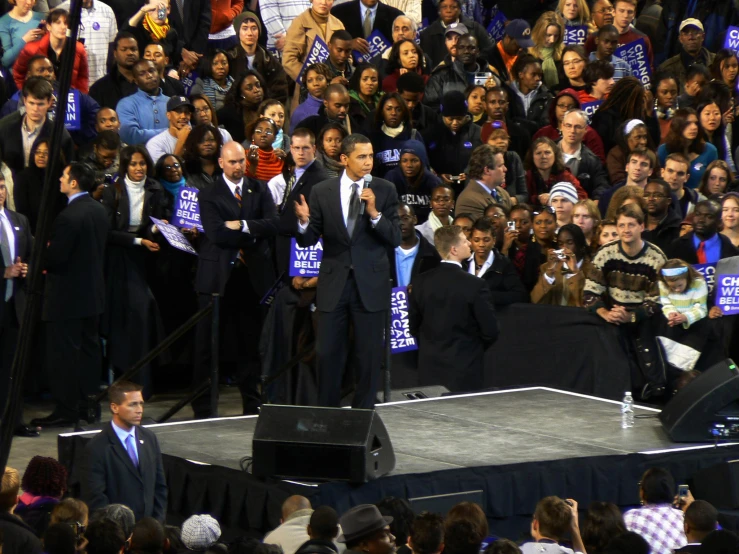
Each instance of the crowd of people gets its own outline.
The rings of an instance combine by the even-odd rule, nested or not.
[[[182,554],[194,553],[215,554],[407,554],[567,554],[736,554],[739,550],[739,536],[726,528],[732,522],[707,501],[694,498],[690,491],[677,491],[672,475],[665,468],[653,467],[644,472],[638,485],[640,505],[623,511],[611,501],[595,501],[583,509],[575,499],[547,496],[530,508],[533,513],[529,529],[512,540],[501,537],[479,504],[465,501],[450,507],[445,515],[424,511],[417,515],[406,499],[388,497],[375,504],[357,504],[340,516],[331,506],[313,507],[309,498],[290,495],[282,504],[280,524],[262,537],[241,536],[234,527],[226,538],[219,522],[209,514],[193,514],[179,526],[165,524],[165,511],[136,511],[111,496],[110,503],[98,505],[68,496],[66,468],[53,458],[37,456],[30,461],[21,479],[16,469],[6,468],[0,485],[0,543],[5,554]]]
[[[40,427],[66,426],[99,410],[88,398],[99,388],[101,367],[125,371],[216,295],[221,297],[220,367],[242,394],[244,413],[255,413],[261,400],[260,375],[273,373],[294,355],[312,369],[315,395],[304,392],[312,385],[296,378],[292,400],[338,406],[347,383],[355,381],[354,407],[371,408],[375,402],[391,285],[409,287],[409,324],[418,339],[424,378],[458,392],[481,387],[482,353],[498,336],[494,309],[521,302],[585,308],[618,328],[631,364],[633,387],[642,399],[662,397],[727,353],[733,330],[699,268],[739,254],[739,181],[735,180],[737,152],[737,55],[722,42],[739,17],[730,0],[647,3],[630,0],[500,1],[495,7],[473,0],[270,0],[82,1],[78,43],[68,46],[69,2],[14,0],[0,20],[2,55],[0,142],[0,231],[6,288],[0,337],[2,371],[7,377],[23,308],[25,278],[45,182],[61,183],[51,208],[56,216],[45,257],[46,379],[56,406],[50,415],[16,427],[17,434],[35,435]],[[196,387],[210,376],[212,320],[203,318],[185,352]],[[52,144],[53,115],[64,51],[74,56],[68,107],[61,142]],[[291,275],[291,256],[298,247],[322,249],[320,276]],[[186,225],[176,212],[184,189],[197,189],[201,227]],[[178,227],[198,256],[174,248],[156,223]],[[617,54],[635,43],[643,47],[642,71]],[[146,399],[154,390],[149,363],[138,376]],[[212,414],[207,394],[192,403],[196,418]],[[451,271],[442,262],[461,267],[473,280]],[[163,355],[151,364],[176,363]],[[389,47],[377,50],[378,33]]]

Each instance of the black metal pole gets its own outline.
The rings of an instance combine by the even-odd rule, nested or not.
[[[66,42],[60,59],[59,84],[54,123],[50,139],[49,166],[46,171],[34,244],[31,256],[26,284],[27,301],[25,311],[22,317],[16,351],[10,373],[9,397],[0,424],[0,466],[4,472],[12,443],[15,424],[22,411],[22,394],[23,380],[30,364],[33,353],[40,347],[38,328],[41,312],[43,287],[42,262],[42,255],[49,237],[53,216],[53,207],[60,187],[54,176],[61,174],[60,167],[62,162],[61,147],[76,48],[82,0],[71,0],[68,19],[68,26]],[[65,160],[66,164],[72,160]]]
[[[211,360],[210,391],[210,400],[212,417],[218,417],[218,398],[219,376],[219,322],[220,300],[219,294],[215,293],[212,296],[212,311]]]

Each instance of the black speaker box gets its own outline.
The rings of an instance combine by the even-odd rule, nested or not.
[[[695,473],[691,488],[694,496],[711,503],[716,508],[720,510],[739,510],[739,460],[733,460],[703,469]]]
[[[373,410],[367,410],[277,405],[263,405],[257,422],[252,445],[253,457],[253,474],[260,477],[273,477],[312,480],[334,480],[361,483],[378,478],[395,468],[395,457],[388,433],[378,414]]]
[[[676,442],[693,442],[710,441],[720,438],[733,438],[735,433],[739,438],[739,372],[732,359],[726,359],[710,368],[678,392],[668,403],[659,415],[663,427],[671,439]]]

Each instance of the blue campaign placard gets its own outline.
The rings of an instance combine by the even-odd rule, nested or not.
[[[647,52],[646,43],[642,37],[632,42],[620,46],[615,50],[613,55],[622,59],[628,63],[631,68],[633,75],[641,81],[644,86],[648,89],[650,88],[652,73]]]
[[[714,290],[716,277],[716,263],[707,263],[705,264],[694,264],[692,267],[702,275],[706,281],[708,289],[709,296],[712,295]]]
[[[585,25],[581,26],[569,26],[565,27],[565,33],[563,41],[565,45],[581,45],[585,44],[587,38],[588,32],[588,27]]]
[[[68,93],[68,97],[65,118],[65,128],[69,131],[77,131],[81,129],[81,103],[80,92],[77,90],[72,90]]]
[[[184,236],[175,226],[153,217],[150,217],[151,221],[156,225],[159,231],[171,246],[180,250],[197,256],[197,253]]]
[[[327,45],[320,37],[316,36],[307,54],[305,61],[302,66],[299,74],[296,80],[298,84],[302,84],[302,80],[307,67],[313,64],[325,62],[329,57],[329,51]]]
[[[727,29],[724,43],[723,47],[732,51],[736,54],[739,50],[739,27],[733,26],[729,26]]]
[[[194,86],[195,82],[198,77],[198,73],[196,71],[192,71],[180,79],[185,91],[185,96],[189,96],[192,88]]]
[[[185,228],[190,229],[194,228],[203,231],[203,229],[200,218],[198,198],[198,189],[185,187],[181,189],[175,201],[175,207],[173,221],[175,225],[181,228]]]
[[[603,102],[602,100],[586,103],[581,104],[581,109],[587,114],[588,118],[588,124],[592,120],[592,116],[596,113],[598,109]]]
[[[718,284],[716,294],[715,305],[719,307],[725,315],[734,315],[739,314],[739,275],[735,274],[719,275]]]
[[[393,45],[377,30],[374,30],[367,38],[370,48],[370,52],[365,55],[357,51],[353,51],[352,54],[354,59],[355,65],[362,63],[370,63],[370,60],[382,55],[382,54]]]
[[[391,302],[391,328],[390,332],[391,348],[391,353],[396,353],[417,350],[418,346],[415,338],[411,335],[409,330],[408,307],[408,292],[407,287],[396,287],[392,289]]]
[[[271,306],[276,296],[283,287],[284,287],[285,283],[283,279],[284,275],[284,271],[273,284],[260,301],[260,305]]]
[[[505,25],[508,20],[500,9],[496,5],[493,9],[491,16],[490,22],[487,28],[488,34],[495,44],[502,39],[504,35]]]
[[[321,238],[314,246],[304,248],[299,246],[295,238],[291,238],[291,243],[290,260],[288,274],[291,277],[318,277],[323,253],[323,242]]]

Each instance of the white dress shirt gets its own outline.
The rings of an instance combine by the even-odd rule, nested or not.
[[[494,252],[492,249],[487,259],[482,266],[478,275],[475,271],[476,264],[474,254],[469,263],[468,269],[468,273],[469,273],[478,277],[482,277],[485,273],[492,265],[494,261]]]
[[[7,216],[7,214],[4,208],[0,207],[0,220],[5,229],[5,232],[8,238],[9,242],[8,247],[9,247],[10,257],[11,263],[14,263],[16,259],[15,248],[15,242],[14,238],[15,236],[13,228]]]
[[[136,451],[137,460],[140,460],[139,452],[138,447],[139,446],[135,431],[136,427],[132,427],[130,431],[125,430],[119,427],[112,421],[111,422],[112,428],[121,442],[123,446],[124,450],[128,451],[127,444],[127,439],[130,434],[133,438],[132,442]]]

